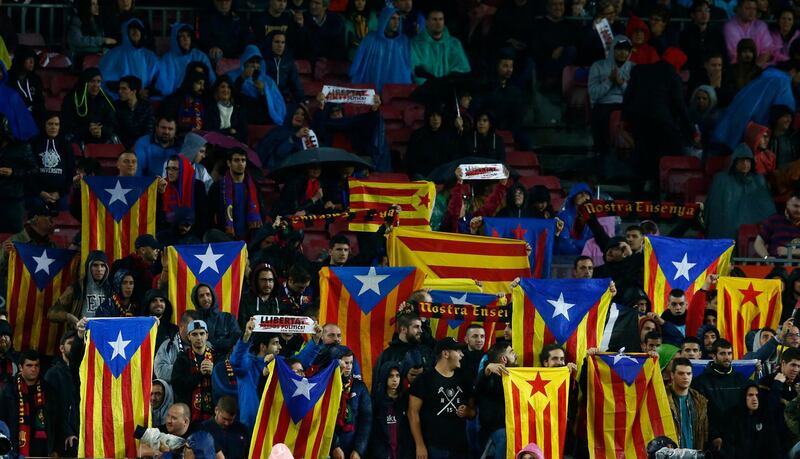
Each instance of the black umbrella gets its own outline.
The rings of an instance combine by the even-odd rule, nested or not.
[[[410,95],[410,99],[417,101],[424,105],[429,106],[437,105],[443,103],[449,106],[458,100],[458,96],[462,95],[466,91],[470,91],[476,87],[476,78],[470,73],[464,73],[454,72],[441,77],[429,77],[423,84],[418,86]]]
[[[372,169],[373,166],[366,160],[356,155],[341,149],[335,148],[324,147],[320,148],[304,150],[296,153],[293,153],[274,169],[269,174],[274,177],[281,177],[310,165],[330,166],[335,165],[360,167]]]
[[[458,166],[462,164],[497,164],[498,160],[484,157],[468,156],[441,165],[437,167],[428,174],[427,180],[439,183],[449,183],[455,181],[455,171]],[[507,166],[509,173],[513,177],[517,177],[520,175],[515,171]]]

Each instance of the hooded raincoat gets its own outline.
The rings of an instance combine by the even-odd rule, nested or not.
[[[159,65],[158,78],[156,83],[156,87],[162,96],[167,96],[177,91],[184,79],[187,65],[191,62],[196,61],[204,63],[208,69],[213,69],[209,59],[205,53],[194,47],[186,51],[181,48],[178,42],[178,35],[183,30],[187,30],[194,36],[194,30],[190,25],[181,23],[176,23],[171,27],[170,42],[170,50],[161,57],[158,64]],[[216,76],[215,72],[209,72],[209,86],[215,82]]]
[[[408,37],[402,33],[402,25],[398,26],[398,30],[394,36],[389,36],[388,26],[391,19],[397,10],[392,7],[385,7],[379,17],[377,30],[368,33],[359,46],[350,69],[351,82],[360,84],[369,83],[374,84],[377,90],[382,91],[383,85],[387,83],[400,84],[407,84],[411,83],[410,43]]]
[[[266,73],[266,64],[260,51],[255,45],[248,45],[245,49],[240,58],[240,68],[232,71],[227,74],[235,84],[241,96],[251,99],[258,105],[266,103],[269,116],[275,124],[281,123],[286,118],[286,104],[280,91],[274,81]],[[264,84],[264,93],[260,94],[253,78],[239,80],[245,69],[247,62],[256,57],[260,62],[260,71],[256,78]]]
[[[143,32],[145,29],[143,24],[139,19],[133,18],[123,23],[121,30],[121,43],[102,57],[99,66],[104,82],[118,82],[122,77],[130,75],[139,78],[142,83],[142,88],[147,88],[152,85],[158,73],[159,65],[158,56],[152,51],[144,47],[144,31],[139,44],[135,45],[131,42],[128,34],[129,28],[138,26]]]

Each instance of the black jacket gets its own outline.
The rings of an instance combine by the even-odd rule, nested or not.
[[[236,12],[232,10],[229,14],[224,15],[212,6],[206,11],[200,15],[198,25],[198,47],[207,53],[214,47],[221,49],[225,58],[234,58],[241,55],[246,45],[252,42],[252,35],[249,27],[245,20]]]
[[[689,121],[688,110],[683,95],[683,82],[673,66],[663,60],[653,64],[637,65],[631,71],[631,77],[624,95],[623,108],[623,118],[636,122],[657,123],[665,128],[675,132],[680,132],[687,142],[693,130]]]
[[[115,104],[118,127],[118,135],[122,143],[131,148],[139,138],[153,132],[154,124],[154,116],[153,111],[149,103],[145,101],[139,100],[133,110],[132,110],[127,102],[120,101]]]
[[[84,90],[82,86],[77,93],[75,91],[68,93],[63,101],[61,109],[61,131],[67,135],[69,141],[89,143],[110,143],[117,135],[117,126],[115,108],[102,92],[95,96],[85,93],[87,107],[82,107],[79,113],[75,102],[83,98]],[[89,123],[102,123],[101,139],[96,139],[89,134]]]
[[[205,131],[219,132],[226,135],[232,136],[242,142],[247,143],[247,117],[246,111],[239,103],[234,103],[230,121],[230,127],[222,129],[221,126],[220,110],[218,104],[214,101],[210,101],[205,106],[205,111],[203,117]],[[232,129],[236,131],[232,134]]]
[[[305,97],[303,88],[300,80],[295,61],[285,53],[283,56],[277,56],[272,53],[265,53],[266,72],[275,82],[284,98],[293,103],[301,103]]]
[[[0,177],[0,198],[7,199],[20,199],[24,197],[25,185],[27,181],[34,177],[37,171],[36,164],[32,155],[29,143],[13,142],[3,147],[0,146],[0,168],[11,168],[12,172],[10,176],[6,176]]]
[[[44,416],[45,414],[45,427],[47,434],[47,444],[48,454],[52,454],[55,449],[55,443],[60,425],[59,412],[60,402],[58,398],[59,395],[56,389],[46,381],[42,381],[45,403]],[[12,380],[12,383],[5,386],[0,399],[0,420],[4,421],[8,426],[12,439],[18,439],[19,431],[19,401],[16,382]],[[18,442],[12,440],[12,451],[18,451]]]
[[[701,393],[708,401],[709,435],[709,441],[719,438],[723,438],[723,444],[732,440],[735,414],[743,402],[743,397],[742,391],[748,383],[747,379],[732,368],[721,370],[712,362],[701,375],[693,379],[691,387]]]
[[[413,178],[425,178],[436,167],[454,159],[457,148],[457,136],[454,131],[443,126],[434,132],[427,124],[411,133],[405,158],[406,165],[409,175]]]
[[[692,76],[696,73],[705,73],[704,66],[705,60],[708,55],[713,52],[717,52],[721,53],[723,60],[723,64],[727,64],[727,53],[723,34],[721,30],[710,23],[703,32],[699,28],[695,23],[688,23],[683,29],[679,37],[680,48],[686,53],[688,59],[686,65]]]
[[[65,140],[62,136],[51,139],[43,135],[37,137],[31,141],[31,148],[32,156],[36,164],[37,173],[36,178],[27,182],[29,195],[37,196],[41,191],[52,192],[59,192],[61,196],[68,196],[75,173],[75,156],[71,146]]]
[[[475,397],[479,414],[479,419],[482,433],[488,435],[497,430],[505,427],[505,406],[502,381],[500,376],[493,374],[486,376],[484,372],[481,372],[475,390]]]
[[[375,376],[376,382],[372,397],[372,416],[373,422],[369,445],[370,457],[377,459],[388,459],[392,457],[389,448],[389,434],[388,427],[392,421],[396,422],[397,430],[397,459],[414,459],[414,447],[407,418],[408,396],[407,391],[400,391],[398,398],[392,399],[386,393],[386,382],[392,369],[402,371],[400,363],[387,361],[379,369]],[[390,416],[390,410],[393,411],[393,419]]]
[[[44,379],[58,394],[58,415],[59,426],[55,443],[58,452],[63,453],[63,446],[66,438],[79,435],[80,419],[79,410],[80,402],[79,383],[77,370],[70,367],[60,358],[55,358],[53,364],[44,375]],[[80,340],[76,336],[74,340]]]
[[[435,364],[435,357],[431,348],[422,344],[412,344],[402,341],[398,337],[391,341],[389,345],[379,356],[374,367],[380,369],[385,362],[401,362],[404,370],[421,365],[425,372],[432,371]],[[373,392],[375,391],[377,379],[373,381]]]

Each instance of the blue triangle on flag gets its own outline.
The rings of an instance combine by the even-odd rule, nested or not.
[[[14,246],[17,253],[26,268],[30,274],[32,279],[38,290],[44,290],[50,283],[76,255],[77,251],[21,243],[15,242]]]
[[[330,380],[338,366],[338,360],[333,360],[328,366],[309,378],[299,376],[293,372],[285,362],[282,356],[275,360],[274,368],[283,396],[285,405],[294,423],[299,423],[315,406],[328,388]]]
[[[610,279],[522,279],[520,285],[534,306],[539,315],[555,338],[558,344],[563,344],[571,337],[586,315],[598,302],[608,288]]]
[[[245,244],[242,240],[234,242],[226,242],[206,244],[179,245],[174,247],[188,268],[193,274],[199,282],[215,287],[239,255]]]
[[[125,369],[133,356],[138,352],[142,344],[156,323],[156,319],[152,317],[128,317],[126,318],[101,318],[89,320],[86,327],[91,341],[101,356],[114,377],[118,378]],[[151,358],[149,355],[144,358]]]
[[[620,354],[610,355],[605,354],[597,356],[606,363],[627,385],[631,385],[634,382],[641,371],[646,361],[649,357],[641,356],[633,356],[625,354]]]
[[[414,271],[413,267],[335,267],[330,270],[339,278],[345,288],[364,314],[368,314],[393,290]],[[405,297],[397,300],[404,301]]]
[[[86,176],[83,179],[98,199],[106,208],[108,212],[117,223],[128,213],[130,209],[139,199],[142,195],[153,182],[156,178],[144,177],[125,177],[103,176]]]
[[[655,236],[647,236],[657,259],[658,264],[671,288],[687,290],[697,277],[702,273],[729,248],[733,245],[733,240],[711,240],[705,239],[701,240],[672,238]]]

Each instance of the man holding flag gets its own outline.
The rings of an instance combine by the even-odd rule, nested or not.
[[[475,389],[475,397],[478,410],[481,430],[481,438],[491,442],[494,454],[487,456],[496,459],[504,459],[506,455],[506,441],[505,408],[502,374],[508,374],[508,367],[514,367],[518,363],[516,354],[508,341],[501,341],[489,347],[487,364],[479,376]]]

